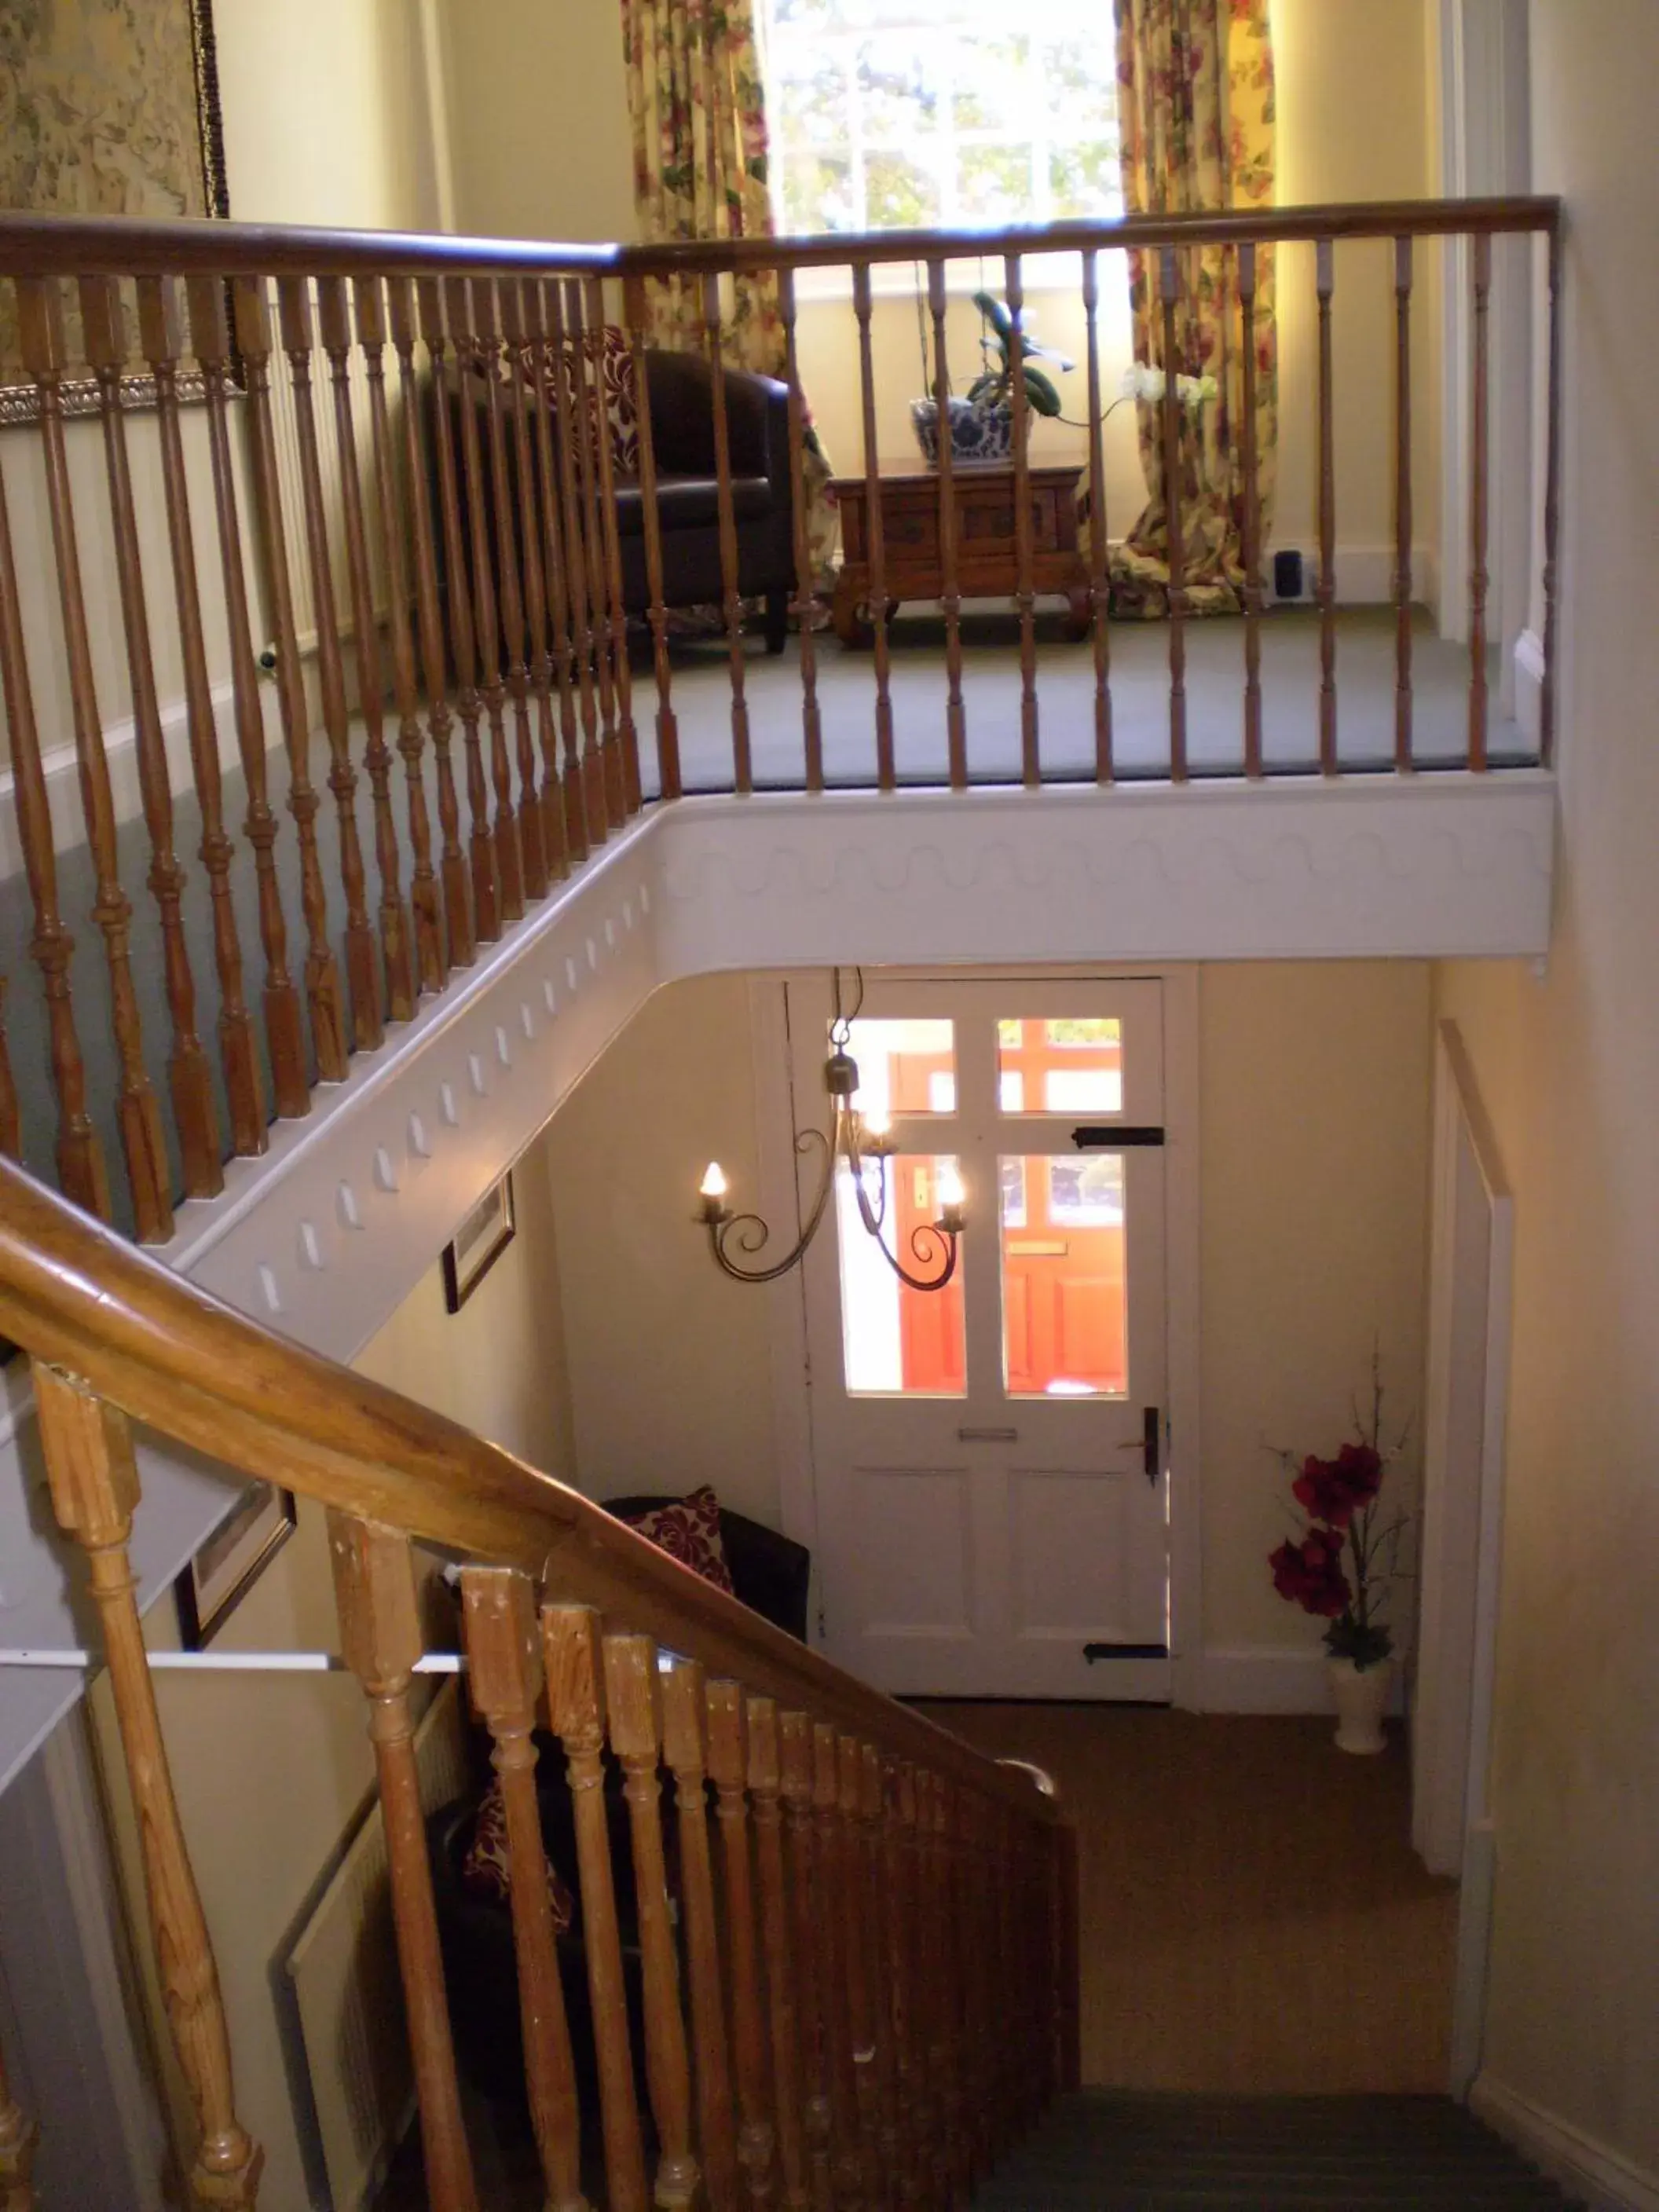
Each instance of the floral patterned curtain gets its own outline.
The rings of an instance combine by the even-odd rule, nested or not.
[[[1274,85],[1268,0],[1115,0],[1121,172],[1126,211],[1146,214],[1271,205],[1274,185]],[[1157,254],[1131,253],[1129,270],[1135,358],[1175,373],[1215,378],[1216,393],[1195,414],[1182,413],[1181,507],[1187,603],[1194,613],[1237,612],[1243,587],[1243,329],[1236,249],[1218,246],[1182,249],[1174,362],[1164,362],[1163,303]],[[1169,574],[1161,408],[1140,405],[1139,441],[1150,501],[1112,559],[1113,612],[1155,618],[1166,613]],[[1272,251],[1258,250],[1255,328],[1259,544],[1267,541],[1277,447],[1277,350]]]
[[[773,234],[763,85],[751,0],[621,0],[634,157],[635,198],[643,242],[767,237]],[[723,314],[723,349],[732,364],[777,378],[784,374],[786,349],[775,273],[737,274],[730,280]],[[705,343],[701,284],[666,280],[649,287],[654,342],[666,349],[701,351]],[[829,463],[809,428],[805,457],[809,534],[816,567],[826,569],[836,532]]]

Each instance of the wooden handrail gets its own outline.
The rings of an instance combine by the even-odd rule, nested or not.
[[[188,273],[337,275],[563,270],[600,276],[927,260],[930,258],[1155,247],[1194,243],[1277,243],[1340,238],[1486,234],[1556,230],[1562,204],[1555,195],[1366,202],[1182,213],[977,229],[910,229],[629,246],[221,222],[199,219],[143,220],[17,213],[0,214],[0,274],[76,274],[88,270],[130,275]]]
[[[836,1668],[682,1566],[580,1493],[453,1422],[269,1331],[195,1286],[58,1197],[14,1163],[0,1157],[0,1333],[153,1429],[254,1479],[271,1480],[348,1515],[391,1526],[422,1540],[544,1577],[549,1594],[606,1611],[786,1707],[805,1705],[827,1720],[988,1791],[1041,1820],[1056,1815],[1033,1784]]]

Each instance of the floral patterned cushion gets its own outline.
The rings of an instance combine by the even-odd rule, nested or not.
[[[722,1545],[718,1498],[712,1486],[704,1485],[673,1504],[625,1517],[631,1527],[720,1589],[735,1595]]]
[[[479,1805],[472,1838],[461,1866],[462,1886],[474,1895],[505,1904],[511,1897],[511,1874],[506,1813],[500,1777],[492,1780]],[[547,1867],[550,1900],[556,1935],[567,1931],[574,1919],[574,1900],[565,1883],[550,1861]]]
[[[609,428],[612,467],[619,475],[637,476],[639,454],[637,386],[629,334],[618,326],[605,325],[599,368],[605,419]],[[559,357],[560,398],[564,411],[574,404],[574,353],[567,343]],[[589,383],[587,394],[590,434],[599,422],[599,401]],[[521,360],[525,374],[532,374],[532,363],[527,348]]]

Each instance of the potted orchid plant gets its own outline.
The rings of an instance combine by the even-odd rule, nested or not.
[[[1400,1577],[1399,1550],[1409,1516],[1384,1508],[1380,1498],[1386,1471],[1403,1450],[1408,1428],[1386,1446],[1383,1442],[1382,1392],[1378,1365],[1374,1358],[1369,1418],[1355,1410],[1355,1435],[1328,1459],[1269,1447],[1291,1480],[1291,1493],[1302,1515],[1300,1538],[1285,1540],[1269,1555],[1268,1563],[1278,1594],[1328,1623],[1323,1639],[1339,1716],[1336,1745],[1348,1753],[1376,1753],[1383,1747],[1382,1717],[1389,1687],[1395,1638],[1385,1616],[1391,1584]]]

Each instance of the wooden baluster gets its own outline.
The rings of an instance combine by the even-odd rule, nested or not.
[[[142,1851],[154,1955],[175,2051],[202,2131],[188,2182],[198,2204],[252,2212],[264,2157],[235,2117],[231,2062],[216,1968],[174,1797],[144,1645],[128,1549],[140,1486],[130,1425],[123,1413],[62,1370],[35,1361],[33,1376],[40,1439],[55,1517],[85,1551]]]
[[[550,595],[553,661],[556,675],[563,766],[562,775],[544,784],[544,797],[560,821],[559,835],[571,863],[586,857],[588,842],[582,791],[579,726],[575,709],[574,677],[586,680],[586,669],[576,672],[577,650],[569,567],[570,548],[562,539],[558,455],[555,452],[554,428],[562,373],[556,358],[550,368],[541,281],[524,279],[520,289],[534,407],[538,489],[544,544],[544,575]]]
[[[796,592],[789,608],[797,623],[801,684],[805,789],[813,793],[823,788],[822,720],[817,695],[817,635],[822,619],[808,526],[805,476],[805,405],[799,368],[793,269],[784,265],[777,272],[781,316],[785,337],[785,374],[788,387],[787,428]]]
[[[962,2063],[969,2182],[976,2186],[989,2164],[990,2130],[984,2000],[986,1961],[977,1866],[977,1800],[965,1785],[957,1784],[950,1792],[954,1889],[960,1939]]]
[[[1413,645],[1412,606],[1413,532],[1410,320],[1413,247],[1408,234],[1395,240],[1395,286],[1396,316],[1395,436],[1395,560],[1393,579],[1396,661],[1395,765],[1400,773],[1413,769]]]
[[[616,823],[639,811],[641,794],[637,733],[632,712],[632,678],[629,659],[611,426],[604,377],[605,322],[603,286],[599,276],[589,276],[585,288],[588,343],[598,404],[595,429],[598,492],[604,579],[609,605],[609,625],[617,731],[616,779],[607,784]]]
[[[903,2172],[898,2126],[896,2039],[896,1988],[897,1972],[892,1915],[895,1902],[886,1881],[884,1788],[880,1753],[867,1741],[860,1746],[859,1842],[862,1884],[869,2020],[873,2055],[874,2102],[879,2150],[879,2201],[897,2207]]]
[[[469,384],[476,378],[488,407],[489,384],[496,373],[493,350],[482,344],[477,324],[480,289],[459,276],[443,280],[448,324],[457,354],[459,431],[479,690],[489,729],[490,775],[495,795],[493,845],[501,924],[520,919],[525,909],[522,863],[512,790],[512,771],[506,729],[507,695],[501,672],[495,563],[505,571],[509,557],[500,525],[510,528],[510,518],[499,518],[493,547],[477,408]]]
[[[858,331],[868,566],[868,614],[872,630],[875,688],[875,726],[878,788],[884,793],[896,788],[895,740],[890,692],[890,658],[884,568],[884,525],[880,500],[879,468],[872,353],[871,270],[868,262],[857,262],[853,268],[853,296]],[[948,422],[942,427],[941,438],[948,434]]]
[[[379,916],[388,1018],[404,1022],[412,1017],[416,995],[413,948],[401,884],[401,856],[391,802],[392,751],[386,739],[382,702],[384,678],[359,475],[350,376],[351,323],[344,280],[325,275],[316,279],[319,333],[330,370],[357,681],[358,711],[366,729],[364,763],[370,783],[380,895]]]
[[[933,1778],[928,1771],[918,1765],[911,1772],[909,1796],[915,1818],[909,1838],[913,1855],[915,1903],[914,2099],[918,2200],[929,2212],[948,2203],[945,2142],[945,2106],[939,2072],[940,2003],[943,1961],[932,1824]]]
[[[171,1176],[157,1103],[143,1063],[141,1019],[131,962],[131,906],[118,880],[114,805],[95,690],[64,436],[61,388],[65,354],[61,293],[56,279],[19,278],[16,284],[21,356],[39,390],[40,432],[69,674],[71,708],[83,812],[96,886],[94,916],[104,937],[119,1073],[118,1113],[139,1241],[162,1243],[172,1235]]]
[[[374,1747],[386,1839],[394,1923],[421,2124],[425,2180],[434,2212],[477,2212],[477,2199],[459,2099],[414,1746],[413,1671],[424,1650],[410,1539],[400,1531],[331,1510],[328,1516],[331,1559],[344,1662],[357,1677],[369,1705],[369,1733]]]
[[[1068,1825],[1056,1825],[1052,1832],[1057,1904],[1054,1956],[1055,1992],[1054,2010],[1058,2026],[1055,2060],[1058,2088],[1062,2094],[1075,2091],[1080,2085],[1079,1940],[1078,1843],[1076,1831]]]
[[[452,757],[453,733],[428,474],[420,428],[422,412],[428,404],[434,417],[442,415],[441,362],[433,357],[431,390],[424,401],[415,367],[415,302],[410,279],[392,276],[386,280],[391,334],[398,364],[400,407],[416,617],[428,727],[435,763],[444,935],[440,948],[440,986],[452,966],[466,967],[476,957],[476,939],[469,898],[467,866],[459,836],[459,809]],[[422,902],[417,847],[416,910],[417,934],[422,929]],[[394,541],[398,533],[395,499],[387,527]],[[439,434],[435,422],[432,433],[435,453]]]
[[[692,2206],[698,2199],[701,2176],[691,2139],[690,2082],[674,1933],[667,1892],[659,1776],[662,1744],[662,1716],[656,1647],[647,1636],[607,1632],[602,1639],[611,1744],[623,1768],[629,1814],[643,1980],[647,2074],[659,2150],[653,2200],[658,2207]]]
[[[69,977],[74,941],[58,911],[54,841],[27,659],[3,477],[0,474],[0,693],[3,693],[18,835],[32,900],[33,927],[29,949],[42,976],[50,1062],[58,1106],[55,1155],[58,1182],[66,1198],[106,1221],[111,1218],[110,1191],[103,1152],[88,1111],[84,1066],[74,1018]]]
[[[786,1809],[788,1870],[801,2062],[803,2148],[808,2172],[808,2201],[813,2212],[836,2212],[832,2166],[831,2027],[833,2014],[823,1971],[826,1875],[818,1859],[815,1799],[815,1731],[806,1714],[787,1711],[779,1717],[781,1787]]]
[[[537,1756],[532,1735],[544,1677],[532,1588],[528,1576],[507,1568],[466,1567],[461,1577],[470,1690],[474,1709],[488,1727],[492,1741],[492,1763],[500,1780],[507,1835],[510,1894],[529,2104],[546,2191],[546,2212],[588,2212],[580,2186],[580,2119],[536,1788]]]
[[[1024,298],[1020,255],[1010,252],[1005,261],[1006,303],[1012,327],[1010,347],[1013,365],[1011,393],[1012,415],[1014,525],[1016,555],[1016,590],[1012,599],[1019,617],[1023,781],[1029,789],[1041,783],[1035,630],[1033,521],[1029,476],[1029,442],[1030,412],[1022,359]]]
[[[772,2102],[785,2212],[810,2212],[803,2124],[798,1965],[791,1934],[780,1797],[781,1778],[779,1717],[774,1699],[755,1695],[747,1701],[747,1778],[752,1809],[760,1906],[761,1945],[768,2002]]]
[[[1488,684],[1486,673],[1489,496],[1489,308],[1492,273],[1492,238],[1482,231],[1473,240],[1474,336],[1471,377],[1471,511],[1470,514],[1468,767],[1474,772],[1484,771],[1487,764]]]
[[[410,898],[414,934],[410,1000],[421,991],[441,991],[447,979],[439,881],[433,866],[430,823],[423,774],[424,738],[420,724],[410,616],[410,598],[396,489],[395,466],[385,373],[386,307],[380,276],[366,276],[353,280],[357,337],[364,361],[369,409],[375,516],[386,570],[393,698],[398,720],[398,750],[404,763],[406,808],[412,854]],[[393,1018],[402,1018],[396,989],[391,993]],[[381,855],[381,876],[384,892],[386,860]],[[373,773],[373,744],[368,755]]]
[[[269,801],[266,775],[266,732],[249,614],[228,407],[232,354],[224,283],[210,275],[185,279],[191,348],[203,373],[222,589],[225,601],[237,746],[247,797],[243,833],[253,852],[264,975],[262,1006],[276,1115],[282,1119],[301,1118],[311,1111],[305,1040],[299,995],[289,969],[287,930],[274,850],[279,824]],[[209,861],[210,871],[222,861],[227,878],[234,852],[227,836],[223,854]],[[256,1150],[264,1150],[266,1140],[261,1107]],[[210,781],[216,790],[218,775],[216,744]],[[204,852],[209,816],[204,799]]]
[[[524,302],[525,285],[518,278],[503,278],[499,291],[502,331],[512,374],[508,385],[513,416],[513,473],[524,567],[524,598],[529,638],[527,676],[534,698],[541,769],[537,830],[549,881],[562,881],[569,873],[569,857],[564,823],[557,727],[552,698],[554,665],[548,637],[549,594],[541,546],[542,509],[534,464],[529,411],[540,405],[533,386]]]
[[[356,816],[357,776],[349,755],[349,727],[337,626],[337,607],[328,538],[328,514],[321,479],[311,363],[313,340],[308,279],[284,276],[277,280],[280,336],[289,366],[302,494],[305,537],[316,626],[317,660],[325,732],[330,756],[328,785],[336,802],[341,878],[345,910],[344,945],[353,1049],[374,1049],[383,1040],[376,949],[366,905],[366,874]]]
[[[27,2117],[12,2096],[4,2069],[3,2055],[0,2053],[0,2212],[34,2212],[36,2200],[31,2179],[33,2156],[39,2133],[37,2124]]]
[[[556,432],[573,638],[576,659],[580,719],[582,738],[579,793],[586,836],[584,851],[605,843],[609,830],[605,801],[601,728],[596,695],[604,668],[596,666],[597,626],[592,612],[580,458],[586,449],[582,423],[586,406],[580,346],[575,334],[566,335],[562,279],[544,280],[544,301],[555,370]],[[567,813],[573,796],[567,788]]]
[[[198,853],[207,876],[220,1001],[217,1035],[235,1154],[257,1157],[268,1144],[264,1088],[252,1023],[245,999],[243,963],[230,878],[234,848],[224,828],[217,732],[208,669],[184,453],[177,377],[183,342],[177,281],[170,276],[140,276],[136,286],[142,347],[155,382],[158,433],[175,606],[183,665],[188,741],[203,828]],[[213,1173],[223,1187],[214,1116]],[[214,1115],[210,1081],[206,1109]],[[163,785],[170,817],[170,786]]]
[[[588,373],[593,363],[580,281],[572,277],[564,283],[565,312],[574,391],[577,399],[574,419],[581,508],[580,536],[589,625],[597,683],[602,735],[599,753],[589,756],[589,804],[611,830],[623,819],[617,748],[617,696],[605,584],[602,521],[599,510],[599,465],[596,449],[605,433],[605,404],[601,381],[596,374],[591,386]]]
[[[1318,383],[1317,403],[1319,464],[1318,511],[1320,562],[1316,596],[1320,615],[1321,688],[1319,714],[1319,746],[1322,773],[1333,775],[1337,770],[1337,702],[1335,685],[1335,592],[1334,427],[1333,394],[1332,314],[1334,266],[1334,240],[1322,238],[1316,246],[1316,275],[1318,310]]]
[[[608,2212],[646,2212],[649,2202],[639,2108],[633,2070],[624,1978],[604,1796],[605,1686],[598,1616],[586,1607],[544,1604],[542,1617],[550,1722],[564,1748],[574,1813],[584,1945],[599,2087]]]
[[[1180,399],[1176,380],[1181,368],[1176,319],[1181,295],[1181,264],[1176,248],[1166,246],[1160,253],[1160,283],[1164,385],[1162,408],[1164,476],[1169,577],[1170,775],[1176,784],[1187,780],[1187,706],[1185,680],[1185,624],[1187,615]]]
[[[955,2197],[966,2198],[972,2174],[971,2118],[968,2069],[969,2056],[964,2020],[967,1932],[961,1908],[957,1840],[954,1832],[954,1790],[942,1777],[935,1777],[933,1814],[940,1929],[939,1960],[941,1970],[939,2001],[944,2021],[937,2076],[945,2104],[945,2138],[950,2190]]]
[[[863,2212],[866,2179],[862,2152],[856,2060],[855,2025],[849,1983],[852,1970],[848,1935],[854,1900],[841,1800],[837,1732],[832,1723],[816,1723],[812,1729],[814,1824],[817,1880],[815,1918],[818,1981],[831,2118],[830,2162],[836,2212]]]
[[[520,574],[517,507],[510,489],[502,409],[501,354],[495,289],[492,280],[478,276],[471,281],[472,322],[480,343],[484,378],[489,456],[489,507],[493,515],[501,641],[506,661],[506,685],[512,706],[519,778],[518,841],[524,899],[533,902],[546,897],[548,873],[529,701],[529,671],[526,655],[526,622]],[[517,410],[517,380],[510,380],[506,386]]]
[[[866,2198],[872,2209],[884,2203],[885,2193],[880,2136],[879,2085],[876,2065],[875,1989],[870,1959],[870,1923],[872,1903],[867,1880],[867,1857],[862,1820],[862,1747],[855,1736],[839,1736],[837,1768],[842,1874],[840,1893],[844,1929],[843,1966],[852,2053],[857,2124]]]
[[[22,1148],[21,1115],[3,1013],[4,996],[10,978],[0,974],[0,1154],[21,1161]]]
[[[246,375],[247,418],[252,449],[256,504],[276,629],[276,680],[281,723],[289,769],[289,809],[296,823],[301,858],[301,904],[307,939],[305,975],[318,1076],[323,1083],[345,1080],[349,1054],[339,977],[329,939],[327,900],[321,872],[315,824],[319,801],[309,773],[310,732],[296,633],[275,438],[270,370],[270,349],[268,308],[264,279],[243,276],[232,281],[236,347]]]
[[[1099,297],[1097,251],[1091,247],[1082,255],[1082,289],[1087,331],[1090,511],[1090,599],[1095,683],[1096,781],[1103,787],[1113,781],[1113,739],[1109,672],[1109,590],[1107,563],[1108,538],[1102,394],[1097,319]]]
[[[1029,1993],[1019,1972],[1016,1923],[1018,1874],[1012,1848],[1012,1814],[1009,1809],[994,1801],[988,1803],[987,1879],[994,1932],[994,1960],[991,1981],[994,2015],[1001,2005],[1003,1992],[1012,1992],[1015,2047],[1012,2064],[994,2058],[994,2077],[999,2087],[999,2112],[1002,2125],[1001,2148],[1006,2149],[1032,2117],[1029,2109],[1032,2084],[1029,2066],[1030,2051],[1023,2033],[1024,2005]]]
[[[1561,432],[1563,271],[1562,264],[1562,218],[1558,210],[1549,229],[1547,259],[1548,315],[1547,416],[1541,586],[1544,609],[1543,663],[1540,701],[1540,759],[1544,768],[1553,766],[1555,748],[1558,674],[1558,563]]]
[[[672,702],[667,614],[664,594],[662,543],[648,380],[647,313],[645,278],[632,273],[623,279],[624,314],[628,327],[635,388],[639,449],[639,478],[650,629],[653,639],[654,678],[657,692],[656,726],[660,796],[668,799],[683,795],[678,725]]]
[[[733,757],[734,790],[740,796],[752,792],[751,748],[746,696],[738,580],[738,557],[731,477],[730,438],[722,336],[719,272],[709,270],[703,278],[702,299],[706,344],[711,371],[712,425],[716,478],[718,529],[723,589],[721,604],[728,643]]]
[[[183,925],[182,904],[185,875],[174,850],[172,791],[150,647],[140,549],[120,392],[127,356],[127,335],[119,284],[114,277],[82,276],[78,285],[87,357],[98,383],[118,588],[131,692],[141,801],[152,851],[148,880],[160,917],[165,988],[171,1025],[168,1083],[186,1196],[215,1197],[225,1186],[210,1066],[197,1032],[195,987]]]
[[[1246,775],[1254,780],[1262,774],[1262,705],[1260,674],[1261,587],[1261,510],[1257,434],[1257,252],[1255,241],[1246,240],[1237,249],[1242,335],[1242,398],[1241,454],[1243,499],[1243,526],[1245,688],[1244,694],[1244,753]]]
[[[889,1758],[883,1767],[883,1893],[887,1916],[889,1958],[891,1961],[895,2103],[899,2151],[897,2202],[904,2212],[912,2212],[926,2203],[924,2101],[920,2043],[921,1960],[920,1888],[916,1845],[915,1771],[908,1761]]]
[[[958,566],[958,518],[954,482],[954,445],[950,411],[951,385],[948,362],[946,271],[943,258],[933,258],[928,262],[927,290],[933,331],[934,368],[933,392],[936,412],[939,489],[939,537],[942,606],[945,625],[947,750],[951,789],[964,790],[968,783],[965,713],[962,690],[961,594]],[[879,504],[876,495],[866,489],[866,507],[873,514]]]
[[[739,2120],[738,2150],[751,2206],[765,2206],[772,2202],[776,2138],[769,2112],[767,2052],[760,1961],[757,1948],[747,1788],[749,1753],[744,1695],[737,1682],[723,1679],[709,1683],[707,1692],[710,1776],[716,1788],[726,1904],[726,1923],[731,1963],[732,2016]]]
[[[664,1759],[674,1778],[680,1856],[680,1903],[694,2039],[699,2145],[708,2197],[714,2212],[732,2212],[740,2199],[720,1960],[720,1933],[716,1914],[707,1801],[708,1765],[703,1671],[699,1662],[678,1660],[662,1684]]]
[[[481,732],[483,705],[477,688],[479,661],[468,571],[467,542],[463,535],[460,476],[447,375],[449,341],[444,319],[444,287],[438,277],[416,279],[421,331],[432,367],[433,437],[437,471],[445,578],[457,706],[462,724],[470,823],[469,848],[475,942],[491,942],[501,935],[502,908],[497,878],[497,848],[490,830]],[[455,349],[456,386],[454,410],[465,422],[470,412],[464,351],[458,334]]]

